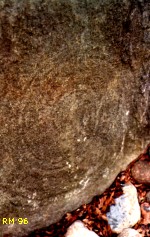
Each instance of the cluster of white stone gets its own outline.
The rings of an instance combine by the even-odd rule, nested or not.
[[[65,236],[66,237],[99,237],[95,232],[91,231],[86,227],[84,226],[83,222],[82,222],[78,220],[76,221],[69,227]],[[142,236],[138,233],[139,232],[131,228],[127,228],[123,230],[118,236],[119,237],[140,237]]]
[[[135,230],[129,227],[132,227],[140,220],[141,216],[140,206],[139,205],[137,195],[137,191],[133,184],[129,184],[129,185],[125,185],[123,188],[123,195],[115,199],[115,205],[111,205],[110,207],[110,211],[106,214],[107,216],[108,222],[111,228],[114,233],[118,233],[118,237],[139,237],[141,236],[138,231]],[[77,220],[69,227],[65,236],[66,237],[82,237],[80,236],[87,237],[98,237],[98,235],[94,232],[85,227],[83,222]]]

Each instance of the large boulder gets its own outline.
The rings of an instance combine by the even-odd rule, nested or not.
[[[149,49],[150,38],[149,23],[149,1],[143,0],[42,0],[0,0],[0,157],[1,161],[0,172],[0,230],[2,235],[10,233],[14,236],[21,236],[28,233],[33,229],[43,227],[59,220],[65,212],[75,209],[82,204],[90,201],[94,195],[101,194],[113,181],[117,174],[139,154],[150,141],[150,106]],[[18,224],[18,218],[27,218],[28,224]],[[3,218],[9,218],[7,224],[3,222]]]

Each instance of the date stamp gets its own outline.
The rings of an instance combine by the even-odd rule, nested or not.
[[[18,219],[14,218],[2,218],[2,224],[4,225],[8,225],[17,223],[21,225],[23,224],[26,225],[28,224],[28,219],[26,218],[16,218]]]

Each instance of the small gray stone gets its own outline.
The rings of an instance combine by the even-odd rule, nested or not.
[[[137,197],[137,191],[133,184],[131,184],[123,186],[123,191],[125,193],[118,198],[115,199],[115,201],[116,205],[114,205],[110,206],[110,212],[107,213],[108,222],[113,232],[117,233],[121,233],[123,229],[134,226],[140,219],[141,215],[140,208]]]

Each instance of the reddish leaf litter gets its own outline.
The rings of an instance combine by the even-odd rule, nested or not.
[[[118,235],[114,233],[113,234],[110,228],[107,221],[106,212],[109,211],[109,206],[115,203],[114,199],[122,195],[122,185],[131,182],[137,189],[138,194],[138,198],[141,209],[141,214],[142,216],[140,221],[136,225],[132,227],[140,233],[142,237],[150,237],[150,179],[148,183],[139,183],[132,177],[131,173],[132,167],[134,167],[135,163],[139,161],[148,162],[150,166],[150,143],[144,153],[140,155],[137,159],[130,163],[125,171],[120,172],[111,186],[102,194],[94,197],[92,201],[88,204],[84,204],[74,211],[65,214],[62,219],[58,222],[42,229],[38,229],[28,235],[28,237],[64,237],[65,233],[66,233],[67,229],[74,221],[79,220],[83,221],[83,222],[87,228],[95,232],[97,235],[107,237],[114,237]]]

